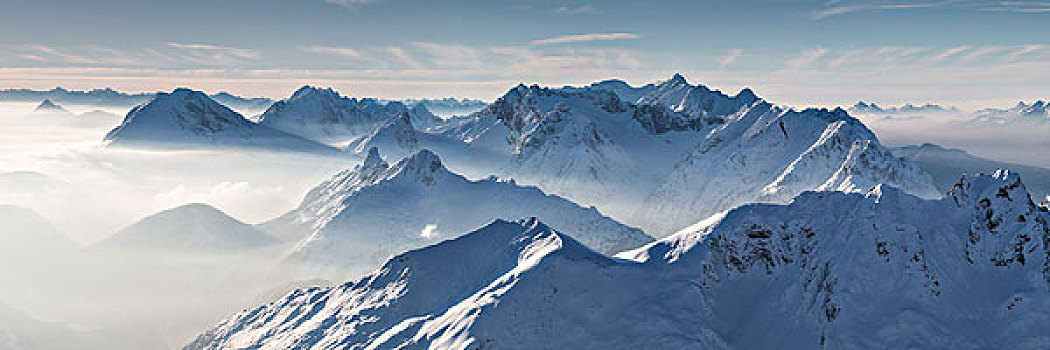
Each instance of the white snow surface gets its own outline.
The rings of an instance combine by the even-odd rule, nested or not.
[[[170,93],[159,93],[149,101],[132,109],[121,124],[109,132],[104,139],[109,145],[124,146],[149,146],[158,145],[166,147],[230,146],[248,148],[264,148],[276,150],[302,152],[336,152],[334,149],[310,140],[265,126],[253,123],[238,113],[220,104],[201,92],[183,88],[179,88]]]
[[[451,238],[482,226],[496,218],[510,219],[532,215],[557,224],[568,234],[599,251],[611,253],[641,246],[653,240],[640,230],[626,226],[604,216],[597,209],[581,207],[567,200],[544,193],[537,188],[520,186],[512,181],[502,181],[494,178],[472,181],[446,169],[437,155],[424,148],[392,165],[382,159],[376,148],[371,148],[362,164],[340,173],[309,192],[298,208],[270,222],[260,225],[262,229],[286,240],[299,241],[290,259],[324,265],[341,266],[344,271],[367,272],[377,267],[390,256]]]
[[[927,200],[881,185],[866,193],[805,192],[788,204],[752,204],[737,208],[646,246],[611,258],[591,250],[534,218],[517,222],[498,220],[470,234],[394,257],[370,276],[338,286],[300,289],[274,302],[234,315],[198,337],[186,349],[256,348],[261,349],[404,349],[427,348],[457,349],[502,348],[614,349],[663,348],[745,349],[821,348],[850,349],[921,348],[984,349],[988,348],[1043,349],[1050,347],[1050,257],[1050,213],[1034,204],[1016,174],[1000,173],[963,178],[944,199]]]
[[[583,87],[548,88],[519,85],[485,109],[466,117],[456,118],[432,131],[470,143],[469,149],[482,149],[507,155],[508,160],[497,173],[502,177],[513,178],[586,205],[595,205],[624,223],[639,226],[655,236],[665,236],[720,211],[750,202],[785,202],[805,190],[826,189],[863,192],[883,182],[924,197],[939,197],[930,177],[906,159],[896,157],[880,144],[873,132],[843,110],[810,109],[799,111],[771,105],[746,88],[734,96],[687,83],[682,76],[677,75],[664,82],[635,88],[615,79]]]

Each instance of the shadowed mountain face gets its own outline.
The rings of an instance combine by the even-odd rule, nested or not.
[[[577,348],[630,349],[646,347],[736,349],[765,348],[860,348],[1000,347],[1038,349],[1050,345],[1042,325],[1050,320],[1046,310],[1050,303],[1050,214],[1032,202],[1018,176],[1004,172],[961,179],[945,199],[925,200],[883,185],[868,193],[806,192],[787,205],[748,205],[709,219],[651,245],[609,259],[535,219],[516,222],[497,221],[462,237],[396,256],[370,276],[340,286],[300,289],[272,303],[232,316],[187,345],[188,350],[238,347],[335,349],[340,348]]]

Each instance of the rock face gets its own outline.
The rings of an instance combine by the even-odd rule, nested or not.
[[[277,239],[229,216],[216,208],[202,204],[189,204],[161,212],[143,219],[96,244],[92,248],[98,250],[140,252],[215,253],[227,253],[243,251],[278,243]]]
[[[109,132],[104,139],[109,145],[124,146],[198,147],[205,146],[229,146],[249,148],[265,148],[277,150],[311,152],[334,152],[334,149],[306,139],[251,122],[236,112],[216,102],[202,92],[181,88],[169,93],[160,93],[148,102],[132,109],[121,124]]]
[[[506,153],[508,160],[498,173],[587,205],[599,206],[616,218],[661,237],[715,213],[754,201],[783,202],[806,190],[819,189],[865,191],[880,183],[892,184],[919,195],[933,197],[938,195],[928,175],[906,160],[898,158],[881,146],[873,133],[843,110],[809,109],[801,111],[780,108],[757,97],[749,88],[732,96],[697,85],[691,85],[680,74],[665,82],[634,88],[621,81],[605,81],[585,87],[549,88],[518,86],[485,109],[439,128],[444,135],[468,142],[472,148]]]
[[[291,257],[295,260],[325,265],[344,266],[346,271],[366,272],[377,267],[386,259],[397,253],[435,243],[477,228],[496,218],[511,218],[526,215],[535,215],[561,225],[569,235],[602,252],[613,253],[641,246],[653,240],[639,230],[625,226],[602,215],[593,208],[584,208],[558,197],[548,195],[533,187],[525,187],[492,178],[479,181],[471,181],[446,169],[437,155],[424,148],[391,166],[381,158],[376,148],[371,148],[362,165],[342,172],[309,192],[298,208],[281,217],[263,225],[263,229],[287,240],[300,241]]]
[[[1037,349],[1050,347],[1050,337],[1045,330],[1050,304],[1050,213],[1033,204],[1016,174],[1002,173],[963,178],[945,199],[925,200],[884,185],[866,193],[806,192],[787,205],[750,204],[712,218],[650,245],[609,259],[535,219],[516,222],[497,221],[462,237],[396,256],[367,278],[334,287],[300,289],[277,301],[234,315],[198,337],[186,349],[253,348],[452,348],[601,348],[605,349],[668,348],[746,349],[757,348],[1004,348]]]

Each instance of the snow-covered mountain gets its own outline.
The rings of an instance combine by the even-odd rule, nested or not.
[[[959,112],[958,108],[952,107],[946,108],[940,105],[929,103],[918,105],[907,103],[901,106],[885,107],[879,106],[878,104],[859,101],[848,109],[849,113],[862,114],[888,114],[911,113],[936,113]]]
[[[957,182],[959,174],[974,173],[990,173],[1000,169],[1008,169],[1021,177],[1032,195],[1037,198],[1043,198],[1050,195],[1050,169],[996,161],[983,158],[972,155],[963,150],[946,148],[930,143],[925,144],[892,148],[892,152],[896,155],[910,159],[931,175],[938,189],[942,192],[947,192]]]
[[[464,98],[460,99],[452,98],[443,98],[439,99],[407,99],[400,102],[412,107],[423,106],[431,112],[437,115],[445,117],[449,117],[457,115],[467,115],[485,108],[489,103],[484,101],[468,99]]]
[[[202,204],[189,204],[157,213],[139,221],[92,246],[93,250],[120,251],[198,253],[223,253],[244,251],[278,243],[279,240],[229,216],[216,208]]]
[[[993,108],[985,109],[976,112],[974,120],[983,123],[1005,124],[1014,123],[1028,123],[1041,124],[1045,123],[1050,124],[1050,102],[1040,100],[1030,104],[1022,101],[1013,107],[1008,109],[997,109]]]
[[[487,108],[468,117],[458,118],[437,129],[445,135],[465,141],[473,148],[505,153],[509,159],[498,173],[587,205],[597,205],[618,220],[644,228],[648,233],[663,236],[713,214],[752,201],[783,202],[809,189],[866,190],[879,183],[893,184],[926,197],[938,195],[929,177],[908,161],[892,155],[863,124],[842,110],[810,109],[800,111],[778,107],[757,97],[749,88],[731,96],[700,85],[691,85],[680,74],[669,80],[636,88],[616,79],[586,86],[554,89],[523,85],[516,87]]]
[[[364,272],[376,267],[392,255],[447,239],[482,226],[495,218],[513,218],[532,214],[564,227],[564,231],[597,250],[610,253],[640,246],[653,240],[637,229],[630,228],[604,216],[593,208],[584,208],[564,199],[546,194],[534,187],[522,187],[511,181],[502,181],[492,178],[474,182],[446,169],[436,154],[424,149],[391,165],[381,158],[376,148],[371,148],[363,164],[340,173],[309,192],[298,208],[270,222],[263,224],[261,228],[287,240],[301,240],[291,256],[293,261],[303,261],[323,265],[346,266],[345,271],[355,270]]]
[[[420,149],[420,136],[422,136],[413,125],[412,119],[408,111],[403,111],[389,119],[374,129],[371,133],[366,136],[351,142],[349,149],[358,154],[364,153],[374,147],[382,150],[384,154],[393,159],[399,159],[416,152]]]
[[[806,192],[787,205],[751,204],[709,219],[660,241],[609,259],[535,219],[513,222],[497,221],[462,237],[394,257],[372,275],[339,286],[300,289],[272,303],[239,313],[199,336],[186,349],[257,348],[261,349],[426,348],[459,349],[497,348],[502,349],[567,348],[624,349],[654,348],[753,349],[808,348],[861,349],[902,348],[987,348],[1042,349],[1050,347],[1050,333],[1044,325],[1050,322],[1050,213],[1033,204],[1017,176],[1002,171],[993,176],[964,177],[944,199],[925,200],[882,185],[866,193]]]
[[[262,125],[255,124],[233,110],[216,102],[202,92],[180,88],[170,93],[159,93],[148,102],[132,109],[121,124],[106,135],[105,140],[111,145],[125,146],[136,145],[175,147],[228,146],[250,148],[265,148],[286,151],[315,152],[335,152],[334,149],[309,140]]]
[[[360,99],[344,97],[332,89],[303,86],[287,99],[276,102],[260,116],[260,124],[278,129],[326,144],[341,144],[365,136],[392,118],[406,112],[410,113],[414,122],[422,125],[436,123],[437,118],[422,105],[409,109],[400,102],[383,103],[375,99]]]

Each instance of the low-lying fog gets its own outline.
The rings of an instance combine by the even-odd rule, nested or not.
[[[120,122],[126,111],[86,106],[65,106],[73,115],[30,115],[36,104],[0,103],[0,204],[27,208],[40,214],[75,245],[71,247],[56,247],[51,243],[11,241],[20,234],[43,235],[39,227],[16,227],[28,214],[0,220],[0,309],[0,329],[14,327],[19,334],[37,335],[38,344],[22,344],[34,348],[178,348],[225,316],[297,286],[323,283],[319,281],[295,282],[304,276],[275,270],[275,260],[287,247],[273,246],[237,254],[215,255],[179,254],[120,254],[93,250],[92,244],[143,218],[166,209],[197,202],[209,204],[242,221],[253,224],[273,218],[295,207],[306,191],[338,171],[357,162],[354,158],[320,157],[297,154],[228,151],[174,151],[107,149],[100,146],[105,133]],[[0,348],[8,341],[0,333]],[[83,114],[97,110],[108,112]]]
[[[949,112],[924,112],[885,114],[855,115],[877,134],[881,142],[889,146],[902,146],[926,143],[934,143],[945,147],[962,149],[976,156],[999,161],[1050,168],[1050,123],[1025,123],[997,124],[973,122],[974,115],[964,112]]]

